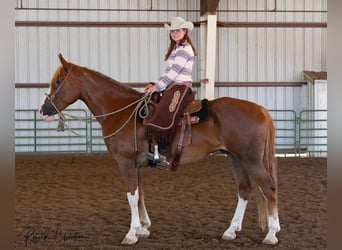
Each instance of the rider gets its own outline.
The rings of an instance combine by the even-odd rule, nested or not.
[[[165,72],[161,75],[159,79],[146,85],[144,91],[146,95],[150,95],[156,92],[161,93],[162,98],[152,116],[146,124],[147,136],[149,140],[156,140],[158,145],[160,161],[158,164],[161,167],[169,167],[170,163],[168,162],[169,152],[169,144],[174,131],[174,122],[179,116],[183,103],[182,103],[191,92],[192,82],[192,70],[196,55],[196,51],[187,33],[192,30],[194,26],[192,22],[184,20],[182,17],[174,17],[171,21],[171,26],[165,23],[165,27],[169,30],[170,43],[164,60],[166,61],[167,65]]]

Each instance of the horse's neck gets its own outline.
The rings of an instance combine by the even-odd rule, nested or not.
[[[86,75],[87,81],[82,82],[84,86],[81,89],[81,95],[80,99],[84,102],[94,116],[102,115],[117,111],[128,105],[133,102],[139,98],[139,93],[133,90],[123,86],[108,77],[100,75],[90,75],[87,71],[85,77]]]

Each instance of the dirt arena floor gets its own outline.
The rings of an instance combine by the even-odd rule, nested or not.
[[[237,238],[230,242],[221,240],[222,233],[228,228],[236,206],[237,198],[237,191],[227,159],[219,156],[210,156],[195,164],[181,165],[176,173],[155,169],[143,169],[143,173],[147,207],[152,223],[150,230],[151,234],[149,238],[142,239],[133,247],[121,246],[120,242],[128,231],[130,222],[130,212],[126,194],[123,189],[123,184],[116,165],[105,153],[97,155],[16,155],[15,226],[15,249],[22,249],[302,249],[327,249],[327,165],[326,158],[278,158],[279,206],[279,213],[282,230],[277,234],[279,241],[278,246],[266,246],[261,243],[265,235],[258,226],[257,219],[256,188],[249,202],[245,215],[242,231],[237,233]]]

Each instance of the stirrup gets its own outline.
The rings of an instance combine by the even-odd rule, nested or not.
[[[158,168],[164,170],[170,170],[171,168],[171,163],[169,162],[165,159],[166,160],[161,160],[160,158],[157,160],[155,160],[154,155],[153,153],[145,153],[145,157],[149,160],[155,164],[155,166],[149,166],[152,168]],[[160,157],[163,158],[163,157],[164,156]]]
[[[171,163],[168,161],[166,156],[162,155],[161,154],[159,159],[161,159],[156,163],[156,167],[160,169],[166,170],[170,170],[171,168]]]
[[[151,160],[155,163],[159,162],[160,160],[158,149],[158,145],[156,144],[154,147],[154,152],[153,154],[149,152],[147,153],[145,153],[145,157],[149,160]]]
[[[151,153],[145,153],[146,160],[147,159],[153,161],[154,159],[154,155]]]
[[[154,153],[153,160],[154,162],[158,162],[160,159],[158,148],[158,144],[155,144],[154,147]]]

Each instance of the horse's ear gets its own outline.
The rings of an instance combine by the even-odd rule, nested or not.
[[[69,64],[64,58],[60,52],[58,55],[58,56],[61,63],[66,70],[68,69]]]

